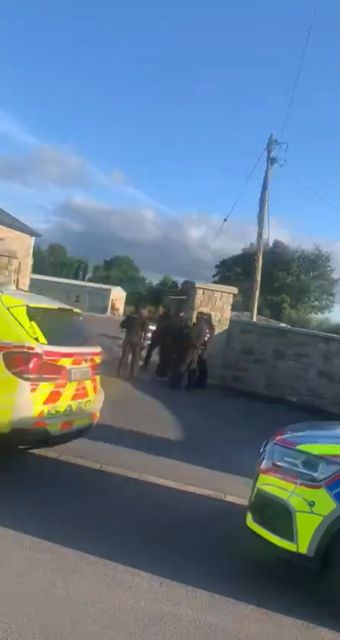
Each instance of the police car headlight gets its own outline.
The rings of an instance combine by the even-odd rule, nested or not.
[[[286,447],[276,444],[271,444],[266,449],[263,461],[263,466],[273,466],[281,469],[284,473],[297,475],[299,479],[311,482],[321,482],[335,473],[340,472],[340,465],[332,461],[299,450]]]

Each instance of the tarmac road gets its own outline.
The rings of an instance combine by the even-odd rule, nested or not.
[[[87,438],[48,451],[52,456],[25,454],[16,459],[1,461],[0,508],[0,640],[141,640],[177,639],[196,640],[285,640],[314,640],[338,638],[339,620],[319,598],[316,578],[307,570],[284,562],[248,532],[244,524],[246,501],[260,444],[275,428],[306,418],[306,414],[282,405],[268,404],[214,389],[199,395],[171,391],[146,376],[135,387],[116,381],[109,366],[105,380],[106,398],[101,424]]]

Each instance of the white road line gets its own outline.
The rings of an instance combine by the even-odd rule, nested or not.
[[[166,487],[189,493],[190,493],[231,503],[241,506],[246,506],[248,501],[243,498],[223,492],[200,487],[147,474],[142,472],[138,472],[114,466],[108,465],[66,454],[60,454],[48,449],[32,451],[34,454],[43,457],[55,459],[67,463],[89,468],[110,474],[117,475]]]

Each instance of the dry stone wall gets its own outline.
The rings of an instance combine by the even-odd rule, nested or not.
[[[286,327],[265,325],[239,320],[230,322],[230,328],[217,336],[210,346],[209,360],[210,380],[217,384],[274,398],[292,401],[308,406],[322,409],[340,414],[340,336]]]

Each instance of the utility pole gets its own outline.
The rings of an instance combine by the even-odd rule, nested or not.
[[[263,240],[265,219],[268,215],[269,193],[269,186],[272,166],[278,161],[274,155],[274,151],[279,144],[272,134],[269,137],[266,148],[266,166],[259,201],[259,208],[257,222],[256,259],[255,257],[255,270],[253,286],[253,292],[251,306],[251,317],[253,321],[257,320],[258,307],[261,284],[263,257]]]

